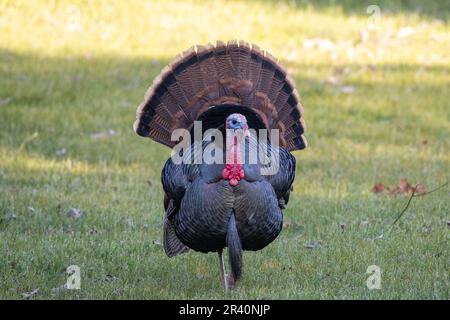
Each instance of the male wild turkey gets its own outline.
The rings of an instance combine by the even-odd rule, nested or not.
[[[245,147],[255,138],[248,132],[252,129],[279,129],[279,148],[269,138],[258,143],[266,143],[270,154],[277,151],[279,164],[278,171],[269,175],[262,173],[264,165],[259,159],[256,163],[247,163],[243,160],[236,161],[237,148],[236,141],[224,143],[221,152],[234,154],[234,161],[227,157],[226,163],[175,163],[172,158],[168,159],[162,171],[162,184],[165,192],[164,247],[166,254],[170,257],[183,253],[191,249],[202,252],[218,252],[220,263],[220,275],[225,288],[234,287],[242,272],[242,250],[260,250],[273,241],[282,230],[282,212],[289,199],[295,172],[295,159],[289,151],[304,149],[308,143],[303,135],[305,127],[302,117],[303,112],[294,82],[273,56],[254,45],[241,41],[232,41],[225,43],[218,41],[215,45],[195,46],[176,57],[154,80],[138,110],[134,130],[138,135],[150,138],[169,147],[173,147],[180,141],[172,141],[171,134],[176,129],[194,130],[194,121],[202,121],[202,132],[212,129],[218,129],[228,137],[230,131],[244,131]],[[227,246],[232,277],[229,281],[225,272],[222,251]],[[181,157],[190,157],[194,152],[191,147],[178,153]],[[201,150],[214,141],[203,140]],[[245,148],[242,158],[246,157],[249,148]]]

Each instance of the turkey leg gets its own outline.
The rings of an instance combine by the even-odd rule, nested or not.
[[[222,283],[224,287],[225,291],[228,291],[228,281],[224,266],[223,249],[219,249],[218,252],[220,268],[220,275]]]

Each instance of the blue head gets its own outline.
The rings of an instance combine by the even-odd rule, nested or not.
[[[226,127],[227,129],[238,130],[243,130],[244,132],[248,130],[248,126],[246,117],[241,114],[237,113],[232,113],[234,114],[229,115],[226,120]]]

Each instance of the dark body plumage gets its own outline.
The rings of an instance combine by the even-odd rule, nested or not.
[[[162,173],[162,182],[166,195],[167,200],[174,208],[167,217],[177,237],[187,246],[197,251],[205,252],[216,251],[226,246],[226,239],[228,224],[231,214],[235,215],[237,230],[244,250],[258,250],[263,248],[274,240],[280,232],[282,227],[282,209],[288,200],[295,174],[295,159],[285,148],[280,148],[280,169],[276,175],[269,176],[261,175],[261,169],[259,164],[244,164],[245,178],[235,187],[231,186],[228,180],[224,180],[222,176],[223,164],[186,164],[176,165],[170,158],[166,163]]]

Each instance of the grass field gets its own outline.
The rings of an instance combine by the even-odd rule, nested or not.
[[[31,299],[166,299],[190,298],[411,299],[449,299],[450,207],[448,186],[434,193],[413,199],[410,207],[394,227],[390,227],[409,197],[372,193],[373,184],[397,185],[402,177],[431,189],[449,181],[450,139],[450,46],[449,5],[444,1],[378,1],[382,15],[369,19],[366,1],[300,1],[296,2],[216,1],[10,1],[0,0],[0,299],[21,299],[31,291]],[[254,42],[279,58],[295,78],[305,108],[309,149],[295,153],[298,162],[294,193],[284,216],[286,227],[276,241],[262,251],[244,253],[244,277],[239,289],[225,294],[220,286],[217,255],[194,253],[168,259],[162,249],[162,191],[158,177],[170,150],[150,140],[138,137],[132,130],[136,109],[153,78],[176,54],[194,44],[237,38]],[[67,281],[66,267],[77,264],[81,271],[81,290],[57,289]],[[381,290],[369,290],[366,286],[368,265],[381,267]],[[67,217],[66,212],[73,207],[84,211],[82,218]]]

